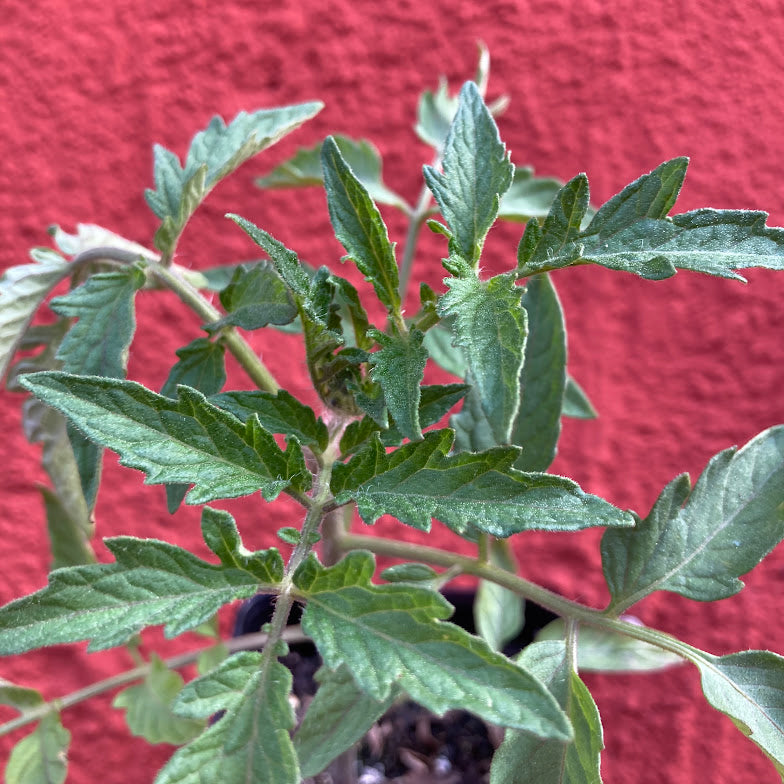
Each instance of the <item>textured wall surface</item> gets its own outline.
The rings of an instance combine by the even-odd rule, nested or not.
[[[693,157],[679,210],[704,206],[766,209],[772,225],[784,222],[780,188],[784,19],[774,0],[727,5],[689,0],[650,3],[552,0],[367,4],[345,0],[208,3],[204,0],[172,2],[4,0],[0,28],[0,268],[25,262],[28,247],[47,244],[47,224],[97,223],[146,244],[156,224],[141,195],[150,182],[152,141],[181,153],[210,116],[321,97],[328,104],[319,117],[218,188],[184,234],[177,261],[196,268],[254,256],[244,236],[221,217],[228,209],[246,215],[313,262],[336,264],[341,251],[331,237],[321,192],[263,194],[250,181],[298,147],[337,131],[373,139],[384,155],[386,182],[412,201],[418,192],[428,151],[411,132],[417,95],[444,74],[456,84],[473,73],[477,38],[487,42],[493,57],[490,97],[506,92],[512,107],[498,122],[515,162],[564,179],[586,170],[597,204],[668,157],[685,154]],[[597,422],[567,422],[555,469],[620,505],[645,513],[664,484],[683,470],[697,476],[711,455],[784,420],[784,275],[751,270],[748,285],[684,273],[658,284],[599,269],[579,268],[556,276],[570,331],[570,369],[602,414]],[[773,782],[779,779],[761,754],[702,700],[696,673],[684,668],[650,676],[588,677],[603,717],[607,745],[603,765],[606,782]],[[775,553],[750,575],[743,593],[709,607],[667,595],[651,597],[636,608],[643,620],[715,653],[767,647],[784,653],[784,630],[779,622],[784,551]],[[18,396],[1,393],[0,602],[46,583],[45,520],[34,483],[42,481],[36,451],[20,435]],[[149,782],[172,749],[147,747],[130,738],[106,697],[66,712],[65,722],[74,734],[69,782]],[[167,516],[160,487],[149,487],[109,455],[97,514],[99,534],[169,537],[200,552],[197,509]],[[574,536],[528,535],[518,548],[525,575],[598,607],[607,599],[599,567],[597,531]],[[140,296],[141,316],[128,374],[152,385],[162,384],[177,347],[198,335],[198,322],[176,302],[148,291]],[[129,664],[123,653],[91,655],[78,645],[0,661],[0,677],[42,685],[48,697],[62,695]],[[276,528],[291,522],[296,508],[285,505],[273,516],[256,500],[229,503],[250,547],[270,545]],[[273,371],[305,395],[304,361],[292,342],[253,333],[251,339]],[[487,267],[510,265],[520,227],[496,229],[488,242]],[[439,286],[442,243],[428,236],[422,243],[418,271]],[[413,533],[381,522],[378,529],[413,539]],[[399,241],[404,227],[392,215],[389,229]],[[437,541],[447,544],[450,537],[436,526]],[[0,762],[10,745],[0,740]]]

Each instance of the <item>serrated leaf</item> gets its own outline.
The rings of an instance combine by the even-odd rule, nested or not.
[[[520,452],[514,448],[498,447],[478,454],[464,453],[449,455],[454,433],[449,430],[435,430],[425,434],[423,441],[404,445],[388,455],[377,438],[346,463],[335,465],[331,485],[337,503],[343,504],[354,498],[363,521],[371,525],[385,512],[394,515],[403,523],[429,531],[431,518],[437,518],[461,534],[473,528],[504,538],[523,530],[576,530],[593,526],[628,526],[634,523],[631,516],[597,497],[586,494],[573,482],[562,477],[546,474],[525,474],[510,467]]]
[[[183,166],[174,154],[157,144],[154,149],[154,171],[155,189],[148,189],[145,194],[149,206],[163,222],[155,239],[156,247],[165,254],[171,255],[184,225],[201,202],[218,181],[229,174],[249,158],[272,145],[319,112],[323,105],[319,101],[285,107],[263,110],[252,113],[240,112],[227,126],[219,116],[213,118],[206,129],[195,135]]]
[[[276,394],[253,390],[255,391],[232,391],[214,395],[210,399],[211,403],[231,413],[245,423],[255,414],[265,429],[272,433],[279,433],[294,436],[303,444],[314,445],[323,450],[327,446],[328,436],[327,427],[321,419],[317,419],[313,411],[283,389]]]
[[[288,701],[292,680],[290,671],[280,663],[254,652],[243,652],[231,656],[210,673],[195,680],[186,686],[175,704],[175,710],[181,715],[204,718],[222,709],[226,713],[194,741],[178,750],[155,778],[155,784],[200,784],[206,781],[228,784],[247,784],[252,781],[268,784],[300,784],[301,778],[295,751],[288,732],[295,724],[294,713]]]
[[[547,215],[554,200],[563,183],[557,179],[534,176],[534,170],[530,167],[516,167],[510,188],[503,196],[500,203],[498,217],[503,219],[526,222],[532,219],[544,219]]]
[[[382,348],[371,356],[371,378],[378,383],[383,391],[385,403],[396,424],[397,428],[404,438],[417,441],[422,438],[419,410],[421,394],[420,386],[429,354],[422,344],[424,335],[420,330],[413,330],[405,334],[389,335],[373,329],[370,333]]]
[[[784,658],[768,651],[748,651],[717,657],[700,651],[692,659],[700,671],[703,691],[709,703],[715,708],[730,717],[738,729],[760,748],[770,758],[779,774],[784,777],[784,683]]]
[[[145,627],[164,624],[166,637],[172,637],[196,627],[210,617],[223,605],[238,598],[247,598],[260,589],[260,580],[244,570],[210,564],[176,546],[155,540],[142,540],[129,537],[116,537],[104,541],[116,560],[112,563],[63,568],[50,573],[48,587],[12,602],[0,609],[0,654],[7,655],[56,644],[91,640],[88,650],[99,650],[120,645]]]
[[[364,139],[354,140],[346,136],[335,134],[333,138],[343,158],[376,203],[386,204],[403,209],[407,208],[406,202],[383,184],[381,155],[372,143]],[[299,148],[293,157],[278,165],[270,174],[255,181],[258,186],[266,189],[323,185],[324,179],[321,164],[321,143],[309,148]]]
[[[546,684],[568,716],[574,731],[574,740],[565,743],[555,740],[542,740],[525,733],[507,730],[504,741],[494,754],[490,774],[490,784],[601,784],[600,755],[603,748],[603,734],[598,710],[590,694],[578,675],[567,667],[564,643],[542,642],[528,646],[518,658],[518,662]]]
[[[164,743],[176,745],[181,745],[195,738],[204,728],[204,722],[177,716],[172,711],[172,704],[184,685],[184,680],[179,674],[169,669],[157,655],[153,654],[150,663],[150,671],[141,683],[127,688],[117,694],[113,701],[113,707],[125,709],[128,727],[132,734],[143,738],[152,744]]]
[[[278,550],[274,548],[252,552],[244,547],[235,522],[231,514],[223,510],[216,510],[206,506],[202,512],[202,534],[205,542],[225,567],[239,569],[249,573],[262,583],[274,585],[282,581],[284,576],[284,563]]]
[[[784,426],[778,426],[762,432],[741,449],[727,449],[713,457],[692,491],[687,474],[677,477],[664,490],[647,517],[628,532],[606,532],[601,545],[604,573],[612,595],[611,607],[619,612],[656,590],[668,590],[699,601],[711,601],[731,596],[743,588],[740,576],[749,571],[784,538]]]
[[[297,315],[297,310],[286,285],[269,262],[264,261],[248,266],[243,265],[236,269],[231,281],[220,293],[220,301],[227,313],[223,318],[206,326],[208,332],[213,332],[225,326],[236,326],[246,330],[255,330],[271,324],[282,325],[290,323]]]
[[[581,625],[577,639],[577,662],[579,671],[608,672],[649,672],[683,664],[683,658],[648,643],[606,629]],[[558,618],[540,630],[535,637],[537,641],[565,640],[566,629],[563,619]],[[623,615],[618,619],[642,627],[641,622],[633,616]]]
[[[570,727],[541,683],[502,656],[491,651],[484,642],[452,624],[442,622],[450,613],[450,606],[438,592],[407,584],[375,585],[369,582],[376,565],[371,554],[356,550],[334,567],[324,569],[312,555],[296,572],[293,579],[308,601],[301,621],[304,630],[314,641],[327,667],[334,669],[345,663],[360,689],[377,700],[385,700],[398,685],[423,706],[439,715],[452,708],[466,709],[494,724],[517,727],[542,737],[569,738]]]
[[[498,213],[500,199],[511,185],[514,170],[493,118],[484,103],[475,82],[467,82],[461,89],[458,108],[444,145],[441,173],[429,165],[423,168],[425,180],[436,200],[451,232],[450,250],[463,258],[475,267],[478,263],[484,241]]]
[[[554,287],[548,276],[544,274],[533,277],[528,283],[521,302],[527,313],[528,333],[520,382],[522,393],[521,403],[513,428],[511,442],[523,448],[514,466],[521,471],[546,471],[554,459],[561,428],[561,420],[566,380],[566,335],[561,305]]]
[[[520,596],[497,584],[486,580],[480,580],[474,602],[473,611],[476,630],[493,650],[501,651],[506,643],[518,635],[524,626],[524,601]],[[517,563],[507,541],[492,539],[489,544],[488,559],[490,563],[514,574],[517,574]]]
[[[178,401],[158,395],[133,382],[49,372],[27,376],[20,382],[41,400],[63,413],[92,440],[117,452],[122,464],[144,471],[150,484],[195,483],[185,500],[190,504],[201,504],[217,499],[247,495],[260,490],[265,499],[272,500],[289,484],[304,490],[309,484],[309,475],[298,441],[290,441],[285,454],[276,444],[273,436],[261,427],[257,417],[253,417],[244,425],[232,415],[210,404],[202,394],[185,386],[178,387]]]
[[[563,403],[562,416],[584,419],[593,419],[598,417],[598,413],[591,403],[586,394],[575,380],[567,374]]]
[[[49,250],[41,250],[33,254],[34,263],[11,267],[5,271],[0,279],[0,377],[4,376],[19,343],[39,306],[54,287],[70,273],[69,265],[59,254]]]
[[[71,736],[70,732],[62,726],[59,713],[49,713],[43,717],[35,731],[18,742],[12,750],[5,771],[5,784],[64,784],[67,772],[67,754]]]
[[[314,776],[324,770],[330,762],[361,739],[378,719],[390,708],[398,694],[394,688],[384,700],[377,700],[363,692],[357,685],[347,668],[342,665],[335,671],[322,667],[315,676],[320,685],[293,739],[303,777]]]
[[[359,269],[372,284],[379,299],[390,313],[398,313],[400,309],[400,297],[398,291],[398,270],[393,245],[389,240],[386,227],[376,206],[366,190],[343,158],[333,137],[329,137],[323,142],[321,158],[330,217],[336,236]]]
[[[520,404],[520,373],[523,362],[527,333],[526,313],[521,304],[522,289],[515,286],[513,275],[500,275],[483,282],[474,277],[446,279],[450,290],[441,297],[438,309],[441,316],[453,316],[452,328],[455,344],[463,350],[471,373],[472,383],[484,414],[491,428],[497,445],[510,443],[512,429]]]
[[[666,218],[676,198],[685,173],[686,159],[679,158],[664,163],[625,188],[601,208],[583,232],[575,222],[568,232],[562,231],[563,220],[557,216],[558,198],[546,221],[541,235],[527,242],[524,234],[519,255],[521,276],[576,264],[593,263],[656,280],[671,277],[679,268],[729,278],[744,280],[735,270],[757,266],[777,270],[784,269],[784,229],[766,227],[767,213],[756,211],[702,209]],[[588,195],[587,179],[582,175],[565,186],[564,192],[581,178],[586,206]],[[557,231],[548,231],[548,221],[552,220]],[[535,236],[538,230],[529,222],[529,227]]]

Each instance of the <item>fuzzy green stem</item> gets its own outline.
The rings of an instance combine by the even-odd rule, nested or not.
[[[401,300],[405,301],[407,291],[413,267],[414,258],[419,234],[429,212],[431,201],[430,190],[425,186],[422,190],[416,205],[410,214],[409,223],[399,275],[399,292]]]

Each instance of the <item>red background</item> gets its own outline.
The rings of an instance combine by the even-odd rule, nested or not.
[[[151,183],[151,143],[159,142],[181,154],[214,112],[230,119],[237,111],[321,98],[327,109],[293,136],[255,160],[217,189],[186,231],[176,260],[195,269],[254,256],[252,245],[221,215],[233,210],[260,224],[311,262],[335,264],[341,252],[330,233],[322,192],[262,193],[251,182],[297,148],[335,131],[372,139],[384,154],[386,183],[413,202],[429,152],[412,134],[417,95],[444,74],[456,85],[474,73],[477,38],[487,42],[493,59],[489,98],[508,93],[512,107],[498,123],[515,162],[564,179],[586,170],[596,204],[667,158],[687,153],[693,160],[678,210],[704,206],[767,209],[771,225],[784,222],[780,191],[783,15],[773,0],[731,8],[709,2],[512,1],[432,3],[401,0],[382,9],[340,0],[312,2],[85,2],[5,0],[0,27],[0,265],[25,264],[28,247],[47,244],[46,225],[92,222],[148,244],[156,223],[141,194]],[[601,412],[597,422],[567,421],[555,469],[579,481],[584,488],[644,514],[666,482],[682,470],[697,476],[711,455],[784,420],[782,347],[784,275],[751,270],[748,286],[686,273],[656,284],[595,268],[581,268],[556,275],[571,332],[570,369]],[[606,740],[603,767],[606,782],[773,782],[779,779],[760,752],[702,700],[696,673],[686,667],[651,676],[587,677],[603,717]],[[742,594],[711,606],[661,594],[637,607],[641,619],[719,655],[748,647],[784,651],[784,634],[778,615],[784,556],[778,551],[749,576]],[[19,425],[19,397],[3,392],[0,422],[3,431],[0,602],[42,586],[46,581],[45,523],[34,482],[42,480],[36,449],[25,444]],[[130,739],[107,697],[68,711],[63,718],[74,734],[69,782],[149,781],[172,750]],[[202,554],[196,508],[168,516],[160,487],[144,487],[141,475],[121,468],[108,456],[98,510],[99,534],[167,537]],[[575,535],[527,535],[517,545],[524,575],[598,607],[606,600],[598,553],[598,531]],[[141,314],[128,374],[159,388],[179,346],[198,336],[198,321],[170,297],[147,291],[138,297]],[[124,654],[85,655],[80,647],[58,648],[0,662],[0,677],[41,686],[48,697],[59,696],[129,664]],[[283,504],[278,512],[257,500],[230,503],[249,547],[270,546],[276,527],[295,522],[296,506]],[[302,395],[306,383],[302,355],[287,339],[256,333],[250,337],[274,373]],[[485,265],[510,266],[521,227],[507,226],[492,232]],[[440,279],[441,240],[426,237],[418,257],[418,273],[436,285]],[[404,226],[392,214],[389,231],[402,241]],[[388,532],[410,537],[399,525],[379,524]],[[436,525],[435,540],[448,545],[449,537]]]

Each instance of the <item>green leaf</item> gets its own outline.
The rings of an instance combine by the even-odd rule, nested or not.
[[[534,170],[530,167],[515,167],[512,184],[501,200],[498,217],[503,219],[526,222],[532,219],[544,219],[547,215],[554,200],[563,183],[553,178],[534,177]]]
[[[598,417],[598,414],[585,393],[580,386],[572,377],[567,374],[563,403],[562,416],[584,419],[593,419]]]
[[[387,408],[394,419],[398,430],[404,437],[413,441],[421,440],[422,436],[419,412],[421,393],[420,388],[428,356],[427,350],[422,345],[424,334],[419,330],[397,335],[387,335],[377,330],[372,330],[370,334],[381,346],[380,350],[372,354],[371,359],[372,365],[371,378],[381,386]]]
[[[480,397],[473,382],[473,378],[470,371],[466,375],[466,382],[472,385],[459,412],[450,418],[450,425],[455,431],[455,451],[462,452],[479,452],[497,447],[497,441],[486,415],[482,408]]]
[[[717,657],[700,651],[692,658],[700,671],[703,691],[709,703],[716,709],[730,717],[738,729],[758,746],[770,758],[779,774],[784,777],[784,683],[784,658],[771,652],[750,650],[725,656]]]
[[[61,252],[70,256],[76,256],[84,251],[109,247],[126,251],[138,255],[140,259],[151,261],[157,261],[159,257],[143,245],[139,244],[98,225],[79,223],[76,227],[76,234],[69,234],[57,225],[50,226],[48,232]]]
[[[243,422],[247,422],[255,414],[264,428],[272,433],[279,433],[293,436],[304,444],[317,446],[321,450],[326,448],[328,440],[327,427],[321,419],[317,419],[313,411],[283,389],[276,394],[255,391],[232,391],[214,395],[210,399],[211,403],[231,413]]]
[[[440,154],[448,135],[458,107],[458,96],[450,96],[447,81],[442,77],[435,92],[427,90],[422,93],[418,105],[418,119],[415,129],[418,136],[426,143],[434,147]]]
[[[392,689],[386,699],[377,700],[360,690],[348,669],[342,665],[335,671],[322,667],[315,675],[320,686],[293,738],[303,777],[314,776],[324,770],[334,759],[361,739],[378,719],[390,708],[397,696],[397,691]]]
[[[397,564],[382,571],[379,576],[388,582],[394,583],[403,582],[430,582],[436,580],[439,575],[433,568],[426,564],[410,562],[406,563]]]
[[[655,590],[668,590],[699,601],[711,601],[731,596],[742,589],[743,584],[739,577],[752,569],[784,536],[784,426],[778,426],[762,432],[741,449],[727,449],[712,458],[692,491],[687,474],[677,477],[663,491],[648,516],[627,532],[605,532],[601,547],[604,572],[612,595],[611,607],[617,611],[627,608]]]
[[[70,274],[71,270],[65,259],[53,251],[44,248],[30,253],[35,263],[11,267],[5,271],[0,279],[0,377],[4,376],[19,343],[40,304],[56,285]]]
[[[112,703],[114,708],[122,708],[126,710],[126,721],[132,734],[143,738],[152,744],[164,743],[178,745],[188,742],[198,735],[204,728],[204,722],[176,716],[172,711],[172,703],[183,687],[185,681],[179,674],[169,669],[157,655],[153,654],[150,663],[150,671],[141,683],[125,689],[117,694]]]
[[[542,737],[569,738],[571,730],[551,696],[537,679],[502,656],[491,651],[484,642],[452,624],[443,622],[452,609],[438,592],[407,584],[375,585],[370,582],[376,564],[371,554],[356,550],[332,568],[323,568],[312,555],[296,572],[293,579],[307,600],[302,620],[303,630],[313,639],[327,667],[334,669],[345,663],[361,690],[377,700],[386,700],[398,686],[423,706],[439,715],[452,708],[463,708],[496,725],[517,727]]]
[[[628,636],[605,629],[581,625],[577,637],[577,662],[579,671],[608,672],[649,672],[683,664],[683,658],[660,648]],[[565,639],[566,630],[563,619],[558,618],[547,625],[536,634],[536,641],[561,640]],[[643,626],[638,619],[630,615],[622,615],[619,620],[638,626]]]
[[[366,140],[354,140],[348,137],[336,134],[332,137],[343,158],[375,202],[406,209],[407,203],[383,183],[381,156],[373,144]],[[324,179],[321,163],[322,143],[309,148],[299,148],[293,157],[278,165],[270,174],[255,181],[258,186],[264,188],[281,188],[323,185]]]
[[[192,142],[183,167],[176,155],[160,145],[154,146],[154,171],[155,189],[148,189],[145,194],[148,205],[162,222],[155,238],[155,247],[171,257],[181,232],[189,218],[218,181],[229,174],[252,156],[271,146],[319,112],[323,106],[319,101],[285,107],[263,110],[252,113],[240,112],[227,126],[219,116],[214,116],[206,129],[196,134]]]
[[[520,304],[523,290],[515,285],[513,275],[499,275],[484,282],[474,277],[447,279],[449,290],[439,301],[439,315],[455,317],[452,326],[455,344],[463,349],[470,369],[474,389],[497,444],[510,444],[512,428],[520,406],[520,373],[523,362],[527,334],[526,313]]]
[[[425,181],[433,194],[450,229],[450,251],[460,255],[476,268],[486,236],[498,213],[500,198],[511,186],[514,167],[499,136],[495,122],[484,103],[475,82],[467,82],[461,90],[457,112],[444,145],[442,173],[430,166],[424,167]]]
[[[568,716],[574,730],[574,739],[567,743],[553,739],[543,741],[526,733],[507,731],[503,742],[494,755],[490,773],[490,784],[601,784],[600,755],[603,748],[603,734],[598,710],[590,694],[578,675],[567,667],[564,643],[542,642],[528,646],[518,658],[518,662],[546,684]]]
[[[176,546],[155,540],[142,540],[129,537],[116,537],[104,541],[116,559],[113,563],[63,568],[50,573],[48,587],[12,602],[0,609],[0,655],[7,655],[56,644],[91,640],[88,650],[101,650],[122,644],[145,627],[164,624],[166,637],[173,637],[197,626],[210,617],[223,605],[238,598],[247,598],[263,587],[258,579],[244,570],[210,564]]]
[[[343,158],[333,137],[328,137],[323,144],[321,158],[330,217],[336,236],[359,269],[372,284],[379,299],[390,313],[400,313],[400,297],[398,291],[398,270],[393,245],[389,241],[386,227],[376,206],[366,190]]]
[[[245,652],[232,655],[210,673],[193,681],[185,687],[174,707],[177,713],[191,717],[207,717],[219,710],[227,711],[199,737],[176,752],[155,779],[155,784],[200,784],[206,781],[224,784],[247,784],[252,781],[268,784],[300,784],[301,778],[295,751],[289,733],[295,723],[295,716],[288,700],[292,680],[290,671],[277,661],[253,652]]]
[[[35,731],[16,744],[12,750],[5,771],[5,784],[64,784],[67,772],[67,754],[71,736],[70,732],[62,726],[59,713],[49,713],[43,717]]]
[[[335,465],[331,486],[339,505],[355,499],[364,522],[371,524],[385,513],[393,514],[403,523],[429,531],[431,518],[437,518],[461,534],[473,527],[499,537],[506,537],[523,530],[574,530],[595,526],[630,526],[633,521],[631,516],[597,497],[586,494],[573,482],[562,477],[546,474],[525,474],[510,467],[520,452],[516,448],[498,447],[478,454],[464,453],[449,455],[454,435],[451,430],[437,430],[426,433],[423,441],[405,445],[388,455],[377,438],[347,463]]]
[[[525,623],[523,608],[525,602],[520,596],[497,584],[486,580],[480,580],[473,609],[476,630],[492,649],[501,651],[504,645],[519,634]],[[517,574],[517,564],[513,553],[507,541],[492,539],[489,544],[488,559],[490,563],[514,574]]]
[[[286,285],[269,262],[264,261],[248,266],[242,265],[236,269],[230,282],[220,293],[220,301],[228,314],[205,328],[212,333],[225,326],[236,326],[246,330],[255,330],[271,324],[281,325],[290,323],[297,315],[297,310]]]
[[[44,704],[44,699],[40,692],[34,689],[20,686],[0,678],[0,705],[4,705],[9,706],[23,714],[30,710]]]
[[[134,382],[49,372],[27,376],[20,382],[44,402],[62,412],[92,440],[117,452],[122,464],[144,471],[150,484],[195,483],[185,500],[190,504],[201,504],[217,499],[247,495],[260,490],[265,499],[272,500],[289,484],[305,490],[310,478],[298,441],[290,441],[285,454],[276,444],[273,436],[262,428],[255,415],[244,425],[232,415],[210,404],[202,394],[183,385],[178,388],[179,399],[175,401],[152,392]]]
[[[522,390],[521,405],[514,424],[511,441],[523,449],[514,466],[523,471],[546,471],[554,459],[561,428],[561,420],[566,379],[566,335],[562,309],[555,289],[547,274],[533,277],[528,283],[522,301],[528,317],[528,335],[520,382]]]

